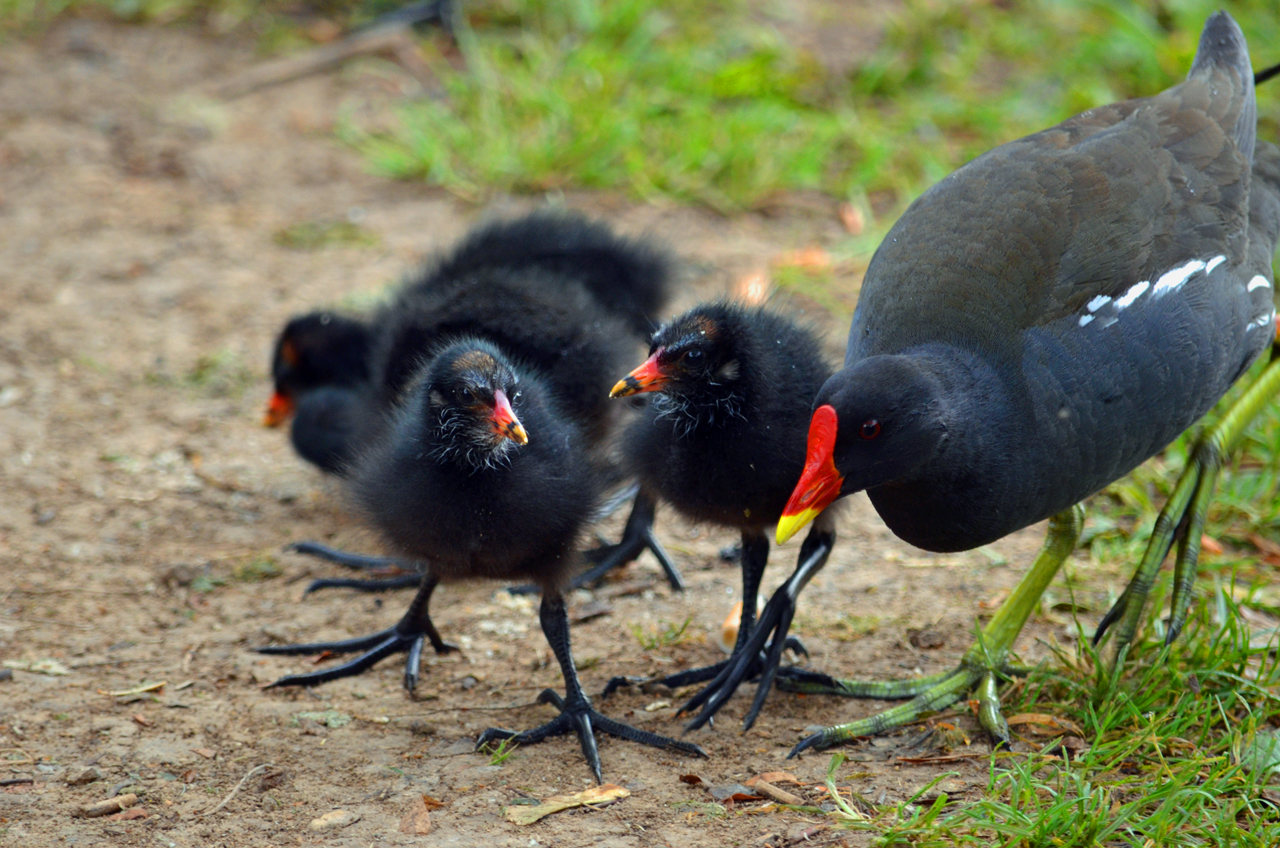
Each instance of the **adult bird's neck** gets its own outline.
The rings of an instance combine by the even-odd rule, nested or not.
[[[1002,379],[1001,366],[968,351],[945,345],[929,345],[901,354],[932,388],[925,413],[941,433],[930,453],[921,457],[912,470],[883,484],[869,487],[866,493],[889,528],[906,542],[930,551],[966,550],[996,540],[1018,528],[1027,494],[1018,474],[1019,459],[1028,448],[1030,436],[1026,405],[1008,390],[1009,380]]]

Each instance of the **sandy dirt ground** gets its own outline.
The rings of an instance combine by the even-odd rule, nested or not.
[[[224,103],[200,91],[257,60],[248,44],[171,28],[127,28],[81,19],[62,23],[37,40],[0,46],[0,660],[57,662],[66,675],[16,670],[0,686],[0,840],[11,845],[249,846],[268,845],[714,846],[862,845],[869,837],[833,830],[824,816],[761,810],[757,800],[715,806],[709,788],[743,783],[764,772],[787,770],[799,782],[782,787],[819,806],[828,754],[783,759],[808,726],[861,717],[887,705],[773,693],[753,730],[738,732],[752,690],[745,686],[713,727],[692,736],[711,756],[697,761],[602,738],[604,777],[631,794],[608,808],[564,812],[527,827],[508,822],[503,810],[592,785],[574,738],[521,748],[500,764],[472,749],[485,726],[531,727],[551,717],[536,693],[563,683],[538,628],[535,606],[486,584],[444,587],[436,596],[436,623],[464,651],[427,661],[414,699],[402,690],[403,661],[388,659],[366,674],[306,691],[261,690],[276,677],[313,668],[312,659],[260,657],[254,645],[363,635],[393,623],[409,596],[335,591],[302,598],[308,578],[338,573],[281,548],[304,538],[375,552],[380,542],[346,510],[338,487],[294,457],[283,433],[260,427],[271,338],[288,316],[316,305],[366,300],[483,216],[520,211],[540,199],[502,199],[478,208],[428,188],[375,178],[329,132],[339,113],[382,121],[413,84],[393,66],[370,61]],[[863,498],[853,498],[833,560],[803,595],[794,630],[810,648],[813,666],[847,675],[902,677],[948,669],[970,643],[975,617],[987,614],[1026,568],[1044,530],[1035,527],[977,553],[931,557],[893,539]],[[661,532],[691,588],[675,596],[648,555],[597,591],[575,594],[572,609],[604,612],[573,627],[584,683],[595,692],[613,674],[637,675],[705,664],[722,656],[713,638],[739,591],[738,569],[717,554],[734,536],[660,515]],[[669,244],[686,267],[681,306],[716,294],[786,250],[835,244],[843,235],[833,208],[818,202],[727,220],[707,212],[592,195],[557,199]],[[920,729],[851,747],[839,782],[872,801],[902,800],[945,770],[953,798],[974,797],[987,778],[986,745],[969,715],[953,718],[975,740],[950,751],[974,758],[919,764],[898,759],[938,754],[936,736],[919,745]],[[678,734],[677,698],[627,692],[602,704],[608,714],[661,733]],[[307,251],[280,244],[275,234],[300,224],[355,220],[371,239]],[[1046,656],[1043,640],[1069,640],[1069,621],[1037,615],[1020,643],[1025,659]],[[113,818],[76,818],[84,804],[133,793],[137,811]],[[438,801],[426,835],[402,832],[401,820],[425,795]],[[688,621],[682,641],[645,650],[637,638]],[[769,591],[789,573],[798,543],[774,551]],[[810,309],[839,355],[844,326]],[[316,831],[312,820],[338,809],[354,822]],[[165,687],[132,695],[113,694],[160,681]],[[851,303],[857,278],[839,277]],[[598,530],[617,533],[618,517]]]

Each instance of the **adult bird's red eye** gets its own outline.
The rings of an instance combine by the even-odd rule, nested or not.
[[[865,440],[870,440],[876,438],[879,434],[881,430],[881,424],[875,419],[869,419],[861,425],[860,435]]]

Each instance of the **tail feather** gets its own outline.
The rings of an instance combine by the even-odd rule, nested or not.
[[[1248,161],[1252,161],[1255,146],[1257,115],[1253,73],[1245,37],[1239,26],[1226,11],[1218,11],[1206,21],[1188,78],[1213,75],[1219,71],[1229,71],[1228,80],[1237,89],[1235,93],[1240,99],[1238,112],[1231,131],[1238,148]]]

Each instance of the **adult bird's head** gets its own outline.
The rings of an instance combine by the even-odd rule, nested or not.
[[[694,401],[731,391],[740,376],[741,364],[737,348],[742,336],[736,325],[742,321],[742,310],[727,304],[709,304],[695,309],[671,321],[654,335],[649,357],[613,387],[611,397],[617,398],[645,392],[660,392],[672,398]]]
[[[462,340],[452,343],[437,353],[421,378],[424,382],[425,410],[432,436],[432,453],[436,458],[450,460],[476,468],[494,467],[504,462],[512,450],[529,443],[529,438],[516,412],[522,400],[517,373],[497,348],[487,342]]]
[[[841,496],[905,479],[931,459],[945,442],[947,431],[939,382],[920,360],[901,356],[874,356],[846,367],[828,380],[817,396],[809,431],[804,469],[778,524],[776,536],[781,545]]]
[[[274,390],[263,420],[264,426],[277,427],[285,423],[293,413],[300,396],[311,390],[329,387],[353,387],[368,380],[367,357],[371,341],[368,327],[356,320],[325,311],[318,311],[291,319],[278,337],[273,353],[271,368]]]

